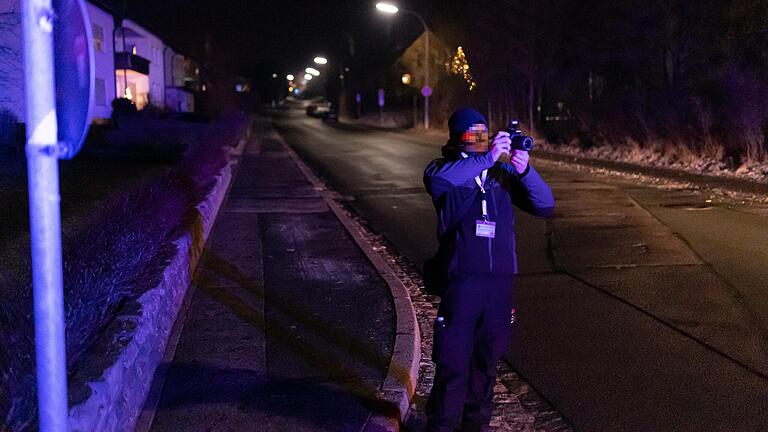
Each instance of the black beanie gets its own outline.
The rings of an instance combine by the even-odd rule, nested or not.
[[[450,139],[455,143],[459,142],[464,132],[468,130],[473,124],[483,124],[488,125],[487,121],[484,116],[477,111],[471,108],[462,108],[455,111],[450,117],[448,122],[450,133]]]

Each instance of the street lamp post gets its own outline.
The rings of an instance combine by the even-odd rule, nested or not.
[[[376,9],[383,13],[394,14],[400,11],[411,14],[417,18],[423,27],[425,35],[424,78],[424,85],[422,89],[422,94],[424,98],[424,128],[429,130],[429,98],[431,94],[431,90],[429,87],[429,51],[430,47],[429,38],[429,29],[424,19],[419,14],[414,11],[406,9],[401,9],[392,4],[384,2],[380,2],[376,4]]]

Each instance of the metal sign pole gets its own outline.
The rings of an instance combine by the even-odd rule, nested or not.
[[[64,315],[61,248],[59,179],[58,174],[58,146],[53,47],[53,33],[54,17],[51,0],[22,0],[22,17],[26,98],[27,145],[26,149],[28,169],[32,254],[37,382],[40,430],[44,432],[66,432],[68,407],[67,394]]]
[[[378,97],[378,104],[380,112],[380,124],[383,124],[384,121],[383,116],[383,111],[385,103],[385,90],[382,88],[380,88],[377,93]]]
[[[424,86],[429,88],[429,68],[430,70],[429,57],[430,44],[429,37],[429,30],[424,20],[419,17],[421,20],[425,30],[425,53]],[[429,130],[429,99],[431,95],[431,90],[429,93],[424,95],[424,128]]]

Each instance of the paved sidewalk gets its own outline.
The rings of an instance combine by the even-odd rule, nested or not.
[[[297,167],[263,122],[256,140],[247,147],[228,198],[218,218],[193,284],[189,306],[173,360],[155,378],[165,380],[161,395],[154,397],[157,406],[151,431],[362,431],[372,413],[387,409],[374,397],[386,377],[395,338],[395,315],[390,290],[309,181]]]

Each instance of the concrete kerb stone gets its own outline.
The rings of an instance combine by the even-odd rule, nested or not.
[[[242,138],[244,139],[239,140],[236,146],[230,149],[230,155],[235,158],[241,158],[244,153],[245,147],[247,144],[249,140],[246,138]]]
[[[114,364],[105,370],[99,380],[87,384],[92,391],[88,399],[69,409],[68,429],[73,432],[91,432],[134,431],[140,418],[157,369],[167,355],[166,348],[172,335],[174,326],[184,303],[194,271],[230,186],[237,160],[232,158],[219,173],[211,190],[203,201],[196,206],[196,213],[191,223],[184,229],[184,233],[174,242],[177,248],[176,254],[164,270],[162,280],[156,287],[143,294],[138,300],[141,307],[141,313],[131,340],[122,350]],[[240,142],[231,153],[241,151],[246,142]],[[151,414],[147,426],[151,423]]]
[[[396,316],[396,326],[395,345],[384,382],[378,394],[381,400],[388,403],[397,409],[398,417],[394,418],[383,414],[374,414],[362,430],[366,432],[377,432],[381,431],[392,432],[399,431],[401,424],[404,420],[417,385],[421,352],[421,346],[419,329],[414,308],[406,287],[386,262],[374,249],[364,236],[361,228],[347,213],[298,155],[281,137],[275,133],[276,137],[305,176],[320,194],[328,206],[345,228],[388,286],[394,303]]]

